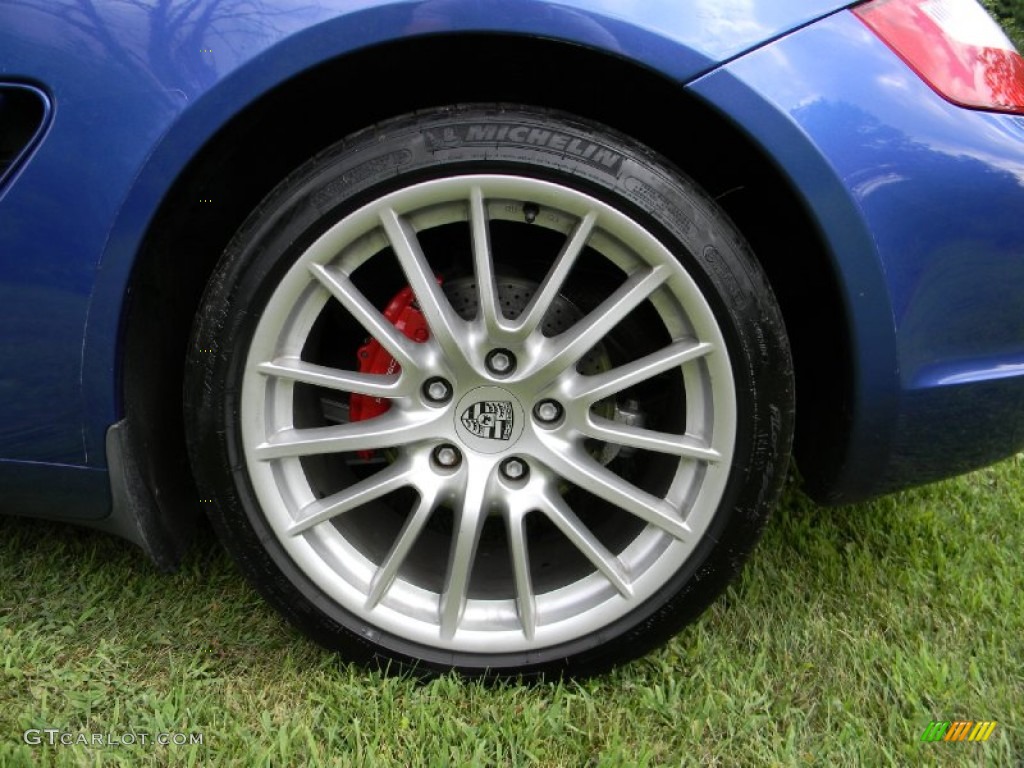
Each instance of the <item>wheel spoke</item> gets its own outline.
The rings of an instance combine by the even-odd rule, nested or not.
[[[485,507],[489,479],[479,472],[468,472],[462,502],[455,512],[454,539],[451,546],[444,589],[439,602],[440,633],[442,638],[452,639],[462,618],[465,609],[473,566],[481,533],[487,516]]]
[[[323,522],[370,502],[411,483],[413,476],[409,462],[397,460],[395,463],[375,474],[327,497],[310,503],[303,508],[288,532],[292,536],[298,535]]]
[[[643,357],[600,374],[589,376],[581,376],[574,384],[570,399],[590,404],[615,394],[673,368],[708,355],[714,348],[712,344],[687,341],[677,341],[672,344]]]
[[[541,510],[583,555],[602,573],[621,595],[630,599],[633,593],[628,577],[619,558],[606,548],[584,524],[560,496],[549,498],[545,497]]]
[[[737,405],[733,351],[723,337],[721,309],[729,300],[706,277],[707,264],[684,268],[669,242],[620,194],[599,195],[566,167],[553,166],[541,175],[452,163],[432,179],[401,175],[338,216],[326,211],[293,260],[263,282],[247,359],[226,396],[237,401],[243,452],[230,463],[244,473],[269,527],[264,545],[278,545],[312,588],[335,602],[321,608],[368,632],[367,643],[384,648],[395,637],[430,659],[548,660],[618,626],[640,633],[635,611],[678,587],[675,576],[707,537],[726,493],[744,413]],[[390,364],[362,367],[342,356],[368,338],[376,341]],[[340,312],[350,332],[347,339],[320,338],[324,323]],[[388,311],[411,296],[420,331]],[[382,413],[364,418],[347,406],[367,397],[385,405]],[[481,122],[471,133],[499,141],[500,125]]]
[[[585,317],[561,334],[548,340],[548,344],[553,353],[538,369],[549,374],[560,373],[578,360],[641,303],[663,284],[670,274],[663,264],[656,267],[636,271],[611,295]]]
[[[473,186],[470,198],[470,215],[473,257],[479,300],[479,315],[489,336],[501,332],[503,318],[498,297],[494,272],[488,220],[485,202],[482,191],[478,186]]]
[[[422,531],[428,522],[436,504],[436,494],[421,491],[420,496],[413,510],[384,560],[377,570],[371,583],[366,602],[366,608],[371,609],[377,605],[390,587]]]
[[[419,307],[427,322],[432,336],[450,361],[465,358],[461,343],[465,336],[465,324],[454,311],[444,294],[422,251],[416,234],[410,225],[391,208],[386,208],[381,212],[380,217],[386,235],[417,300]]]
[[[322,387],[341,392],[384,398],[393,398],[406,393],[399,374],[367,374],[322,366],[306,362],[294,357],[286,357],[259,364],[256,370],[266,375]]]
[[[549,467],[570,482],[606,501],[684,541],[689,540],[691,536],[690,528],[680,519],[678,511],[663,499],[654,496],[623,479],[580,450],[571,450],[563,453],[555,451],[546,452],[545,460]]]
[[[377,449],[400,446],[430,437],[436,431],[433,424],[437,416],[416,420],[401,411],[393,410],[379,416],[366,420],[339,425],[311,428],[286,428],[275,433],[265,442],[252,449],[255,459],[264,461],[283,458]]]
[[[534,332],[550,309],[552,303],[559,294],[565,281],[591,234],[597,220],[597,214],[591,211],[582,219],[566,242],[545,278],[540,288],[534,295],[516,323],[515,332],[520,338],[524,338]]]
[[[368,333],[382,345],[403,368],[416,368],[417,345],[406,337],[371,304],[348,276],[335,269],[318,264],[312,264],[309,268],[314,277],[331,293]]]
[[[516,514],[506,517],[510,551],[513,568],[518,612],[525,637],[529,640],[534,639],[536,628],[536,601],[530,569],[528,546],[525,531],[526,520],[523,515]]]
[[[720,453],[690,436],[660,432],[621,423],[591,414],[588,424],[579,425],[579,430],[590,437],[614,444],[713,463],[721,460]]]

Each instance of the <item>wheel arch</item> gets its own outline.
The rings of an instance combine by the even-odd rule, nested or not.
[[[555,108],[595,120],[640,140],[672,161],[707,190],[737,223],[765,268],[781,305],[793,346],[797,383],[797,459],[812,487],[826,488],[833,467],[842,462],[852,384],[851,343],[841,295],[822,236],[786,178],[761,151],[723,116],[667,78],[627,60],[576,45],[532,37],[464,34],[421,38],[377,46],[329,61],[271,90],[225,125],[177,176],[149,226],[133,269],[121,322],[118,399],[129,426],[130,450],[142,457],[137,466],[170,528],[190,528],[191,513],[201,505],[190,479],[180,409],[167,404],[180,403],[184,360],[191,322],[218,257],[250,211],[290,170],[347,134],[397,114],[451,103],[508,102]],[[412,81],[406,73],[425,62],[437,72],[458,72],[458,76]],[[358,107],[340,114],[323,94],[337,89],[344,82],[347,102]],[[810,256],[798,263],[784,257],[777,236],[780,226],[786,230],[785,252],[799,248]],[[832,368],[846,375],[823,377]]]

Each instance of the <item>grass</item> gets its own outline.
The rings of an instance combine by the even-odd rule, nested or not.
[[[1024,550],[1024,455],[987,470],[864,505],[832,510],[817,508],[792,487],[742,579],[697,622],[664,648],[599,680],[487,686],[446,677],[426,684],[349,667],[288,629],[246,586],[216,544],[202,544],[176,576],[160,576],[136,550],[101,534],[16,519],[0,519],[0,765],[608,765],[786,766],[791,765],[1020,765],[1024,754],[1024,611],[1020,554]],[[58,728],[70,734],[201,733],[203,745],[28,746],[21,735],[30,729]],[[996,719],[999,724],[987,744],[922,744],[919,737],[932,719]]]

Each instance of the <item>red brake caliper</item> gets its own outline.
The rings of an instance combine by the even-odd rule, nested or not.
[[[389,303],[383,313],[384,317],[406,336],[416,342],[423,343],[429,338],[429,329],[423,314],[418,308],[412,288],[407,285]],[[376,339],[370,338],[358,351],[359,371],[363,373],[385,375],[397,372],[400,368],[399,364]],[[385,413],[390,408],[390,402],[385,399],[352,393],[350,397],[350,420],[354,422],[369,419]],[[374,451],[359,451],[360,458],[367,459],[374,457]]]

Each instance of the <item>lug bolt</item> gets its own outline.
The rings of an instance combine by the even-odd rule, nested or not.
[[[528,466],[523,460],[516,458],[510,458],[503,461],[500,466],[500,469],[505,478],[512,480],[520,480],[526,477],[528,473]]]
[[[501,376],[510,374],[516,368],[516,361],[512,352],[504,349],[496,349],[489,352],[485,360],[488,370],[493,374]]]
[[[447,381],[439,377],[435,377],[427,380],[424,384],[423,389],[425,396],[430,402],[437,403],[443,403],[449,401],[452,395],[452,387]]]
[[[559,403],[553,400],[543,400],[536,405],[534,409],[534,415],[541,423],[550,424],[555,422],[562,417],[562,408]]]
[[[444,444],[434,449],[433,457],[437,464],[446,468],[451,468],[457,466],[461,460],[461,456],[457,448],[449,444]]]

